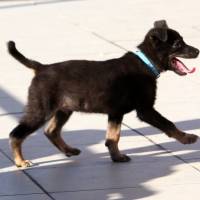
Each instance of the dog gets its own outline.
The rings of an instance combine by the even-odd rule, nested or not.
[[[17,167],[28,167],[32,164],[29,160],[25,160],[22,153],[22,144],[25,138],[49,121],[49,125],[45,130],[45,134],[52,143],[63,153],[68,157],[72,156],[79,155],[81,151],[65,143],[61,136],[61,130],[63,126],[68,120],[73,112],[99,113],[108,115],[108,125],[105,144],[108,148],[112,161],[117,162],[127,162],[131,159],[126,155],[121,153],[118,147],[118,143],[120,138],[120,131],[123,115],[135,110],[139,119],[161,130],[168,136],[174,138],[183,144],[190,144],[195,142],[198,138],[196,135],[183,132],[177,128],[173,123],[164,117],[154,109],[154,103],[156,98],[157,78],[163,72],[170,70],[181,76],[185,75],[191,72],[177,57],[188,58],[196,58],[199,53],[198,49],[188,45],[184,41],[181,35],[176,31],[168,27],[165,20],[155,21],[153,27],[149,30],[144,39],[138,46],[138,53],[129,52],[125,53],[122,57],[103,61],[73,60],[52,64],[42,64],[36,61],[28,59],[17,50],[14,41],[8,41],[8,51],[12,56],[27,67],[34,70],[35,75],[29,88],[28,102],[25,113],[18,125],[10,132],[10,141],[15,163]]]

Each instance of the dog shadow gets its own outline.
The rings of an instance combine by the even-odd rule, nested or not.
[[[128,199],[138,199],[155,195],[157,192],[144,185],[158,178],[168,176],[174,173],[174,168],[179,165],[183,164],[182,158],[186,157],[186,163],[197,162],[200,157],[200,151],[199,144],[190,145],[186,149],[186,145],[176,145],[179,143],[175,141],[164,142],[158,145],[152,143],[146,139],[138,136],[134,131],[128,130],[122,131],[121,142],[121,146],[129,145],[122,150],[133,159],[130,163],[111,163],[107,149],[104,145],[105,130],[85,130],[65,131],[63,134],[65,141],[71,145],[81,149],[82,154],[76,157],[67,158],[56,149],[47,139],[42,133],[44,129],[41,129],[32,136],[27,139],[24,144],[24,155],[35,163],[34,167],[24,170],[31,176],[45,187],[47,187],[47,191],[52,190],[46,186],[49,180],[57,180],[54,186],[62,185],[56,189],[56,193],[69,192],[65,195],[71,199],[78,199],[82,196],[86,195],[88,199],[94,199],[95,196],[101,197],[101,199],[110,199],[114,198],[123,200]],[[191,127],[199,128],[200,120],[195,119],[191,121],[178,122],[179,126],[185,127],[185,130],[193,128]],[[0,141],[1,148],[11,159],[11,154],[8,145],[8,140],[4,139]],[[160,134],[158,131],[150,127],[140,128],[135,131],[143,131],[147,132],[151,135]],[[183,151],[178,159],[168,152],[169,151],[179,152]],[[185,149],[192,150],[185,153]],[[4,166],[4,168],[13,166],[11,165]],[[141,142],[141,145],[133,145]],[[148,133],[144,135],[148,138]],[[48,179],[44,178],[48,175]],[[147,140],[145,143],[143,140]],[[167,151],[164,150],[166,147]]]

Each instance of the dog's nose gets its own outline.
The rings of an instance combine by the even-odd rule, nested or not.
[[[195,49],[195,51],[198,57],[199,53],[199,50],[197,49]]]

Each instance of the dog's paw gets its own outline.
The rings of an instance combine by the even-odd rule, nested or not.
[[[130,157],[124,154],[119,154],[121,155],[114,155],[111,157],[113,162],[128,162],[132,159]]]
[[[70,148],[70,152],[68,149],[65,153],[65,155],[68,157],[79,155],[81,152],[82,151],[76,148],[72,148],[71,150]]]
[[[19,168],[27,168],[33,166],[33,163],[29,160],[23,160],[19,162],[16,162],[16,166]]]
[[[181,138],[178,140],[183,144],[191,144],[196,142],[198,138],[198,136],[193,134],[186,134]]]

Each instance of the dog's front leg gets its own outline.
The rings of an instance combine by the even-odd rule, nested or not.
[[[108,118],[108,126],[106,134],[106,142],[105,144],[108,148],[111,158],[114,162],[126,162],[130,161],[130,159],[127,155],[123,154],[121,154],[118,148],[118,143],[120,138],[121,124],[123,117],[124,116],[113,116],[109,115]]]
[[[138,110],[137,109],[137,114],[140,120],[144,121],[161,130],[166,133],[169,137],[172,137],[176,139],[183,144],[191,144],[197,141],[198,138],[199,137],[193,134],[188,134],[183,132],[176,128],[176,126],[170,121],[165,118],[153,108],[148,109]]]

